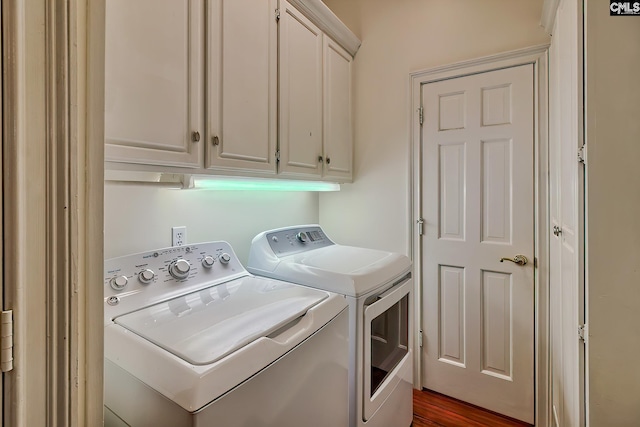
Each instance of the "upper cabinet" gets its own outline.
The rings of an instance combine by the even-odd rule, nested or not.
[[[350,181],[352,177],[352,160],[353,144],[352,125],[351,68],[352,56],[331,39],[325,36],[323,49],[324,67],[323,81],[324,85],[324,110],[323,143],[324,165],[323,175],[325,179],[340,181]]]
[[[207,109],[207,168],[253,171],[258,171],[272,174],[276,173],[277,120],[277,10],[277,0],[210,0],[208,4],[207,17],[208,65],[207,80],[208,84]]]
[[[351,89],[351,55],[325,34],[299,11],[285,1],[281,11],[280,35],[280,171],[283,175],[300,176],[308,178],[320,178],[336,181],[350,181],[352,176]]]
[[[287,2],[281,6],[280,32],[280,171],[286,175],[310,175],[320,176],[322,172],[323,160],[322,112],[323,106],[323,35],[320,29]]]
[[[198,167],[202,165],[203,109],[202,99],[204,66],[202,60],[203,36],[203,3],[199,0],[110,0],[106,2],[105,75],[105,153],[107,160],[129,163],[189,167]]]
[[[352,180],[351,81],[351,62],[361,42],[319,0],[196,0],[108,0],[106,5],[105,102],[105,151],[108,168],[191,174],[222,174],[319,179],[344,182]]]

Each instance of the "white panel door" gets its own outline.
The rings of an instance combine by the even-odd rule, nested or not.
[[[201,166],[202,144],[198,142],[203,120],[203,70],[202,57],[203,35],[203,5],[201,0],[107,0],[105,4],[105,159],[120,162],[196,167]]]
[[[321,30],[286,1],[281,5],[280,33],[280,70],[280,98],[280,160],[279,171],[285,175],[309,175],[319,177],[322,172],[323,161],[322,142],[322,72],[323,36]]]
[[[207,166],[219,169],[243,169],[276,174],[277,102],[277,29],[276,17],[277,0],[210,0],[208,4],[208,57],[207,136],[206,140],[207,154]]]
[[[580,136],[580,77],[579,55],[581,51],[579,26],[581,2],[566,0],[559,5],[550,52],[550,103],[549,174],[550,196],[550,266],[550,351],[552,414],[552,426],[575,427],[585,424],[581,407],[583,396],[580,386],[583,345],[578,336],[578,325],[582,323],[583,314],[580,301],[584,300],[579,285],[580,249],[580,223],[579,214],[580,174],[577,156]]]
[[[533,65],[525,65],[422,85],[422,102],[425,112],[423,131],[423,214],[425,221],[425,233],[423,237],[423,327],[426,339],[423,349],[423,383],[424,387],[523,421],[534,423],[534,252]],[[529,263],[520,265],[501,258],[511,258],[524,254]]]
[[[324,146],[324,177],[343,181],[352,179],[352,153],[351,86],[351,69],[352,57],[335,42],[328,37],[324,37],[324,130],[323,134]]]

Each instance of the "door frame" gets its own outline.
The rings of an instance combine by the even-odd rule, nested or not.
[[[409,239],[410,245],[409,252],[414,263],[415,286],[414,291],[414,324],[419,326],[414,329],[414,348],[418,349],[414,357],[414,388],[422,389],[422,352],[421,348],[422,336],[422,273],[421,269],[422,247],[420,235],[420,228],[422,197],[422,162],[421,89],[424,84],[533,63],[534,69],[534,244],[534,275],[535,297],[534,305],[535,351],[535,426],[547,427],[549,419],[549,283],[548,190],[548,44],[544,44],[414,72],[410,73],[410,140]]]
[[[5,250],[3,254],[3,309],[13,310],[13,369],[3,374],[3,421],[5,425],[96,426],[102,424],[103,354],[102,285],[103,265],[103,181],[104,162],[103,109],[104,37],[94,35],[95,28],[100,29],[104,0],[45,0],[33,1],[7,0],[2,3],[3,91],[2,129],[3,239]]]

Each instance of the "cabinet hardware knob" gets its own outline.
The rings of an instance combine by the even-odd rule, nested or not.
[[[200,140],[200,133],[198,131],[194,131],[192,134],[192,141],[195,142],[199,142]]]
[[[220,143],[219,138],[218,136],[214,136],[213,135],[212,142],[214,146],[218,146]]]
[[[324,160],[323,156],[318,156],[318,162],[323,162]]]
[[[528,260],[526,256],[518,254],[513,259],[511,258],[504,257],[500,259],[500,262],[509,261],[510,261],[519,265],[522,266],[526,265],[528,262]]]
[[[328,156],[326,159],[326,164],[330,165],[328,164],[330,164],[330,159]]]
[[[562,234],[562,230],[561,228],[557,226],[553,226],[553,234],[556,236],[560,236],[558,235]]]

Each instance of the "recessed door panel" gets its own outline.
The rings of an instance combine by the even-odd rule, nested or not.
[[[511,370],[512,348],[512,326],[511,303],[512,296],[511,287],[511,274],[488,271],[482,271],[481,282],[482,316],[482,372],[489,375],[506,380],[512,380]]]
[[[511,86],[507,84],[493,87],[482,88],[482,126],[488,126],[506,124],[511,123]]]
[[[465,127],[465,115],[466,111],[465,106],[465,95],[464,91],[459,93],[445,94],[439,95],[439,104],[438,108],[439,116],[439,130],[442,131],[457,129],[461,129]]]
[[[448,361],[463,367],[465,362],[464,352],[465,348],[464,307],[464,296],[465,290],[464,273],[464,269],[458,267],[444,266],[440,266],[440,275],[439,292],[440,296],[439,313],[440,334],[439,353],[439,358],[444,361]]]
[[[455,143],[439,146],[439,174],[440,189],[439,193],[440,217],[440,228],[439,233],[441,238],[446,239],[464,240],[465,236],[464,232],[465,224],[464,220],[465,216],[465,143]]]
[[[511,238],[512,214],[513,210],[511,193],[513,188],[512,179],[512,141],[508,138],[495,140],[481,141],[482,171],[482,241],[485,242],[510,244]]]

